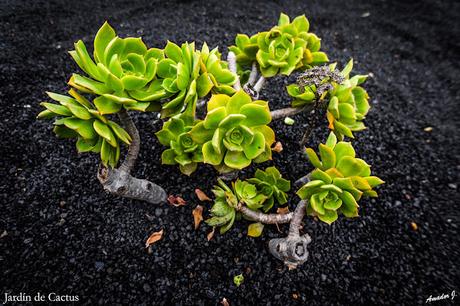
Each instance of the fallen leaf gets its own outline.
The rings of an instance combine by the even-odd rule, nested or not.
[[[230,305],[226,298],[224,297],[221,302],[222,305],[225,306],[230,306]]]
[[[431,132],[433,129],[433,127],[427,127],[423,129],[425,130],[423,131],[427,132]]]
[[[292,294],[293,299],[297,300],[299,298],[299,294],[295,292]]]
[[[9,234],[8,233],[5,229],[0,236],[0,239],[5,237]]]
[[[283,147],[281,142],[278,141],[272,149],[272,151],[279,153],[279,152],[283,151]]]
[[[366,12],[362,14],[361,17],[364,18],[369,17],[371,15],[370,12]]]
[[[281,214],[283,215],[289,213],[289,207],[287,206],[283,207],[279,207],[277,210],[277,214]]]
[[[197,205],[197,207],[193,210],[192,214],[193,214],[194,219],[195,231],[199,226],[199,225],[203,220],[202,214],[203,210],[203,207],[201,205]]]
[[[417,224],[415,222],[411,222],[411,226],[414,231],[416,231],[418,228]]]
[[[195,192],[197,196],[200,201],[212,201],[203,191],[197,188],[196,190],[195,188]]]
[[[147,238],[146,244],[146,248],[153,244],[162,238],[163,234],[163,229],[157,232],[152,233],[148,239]]]
[[[175,207],[182,206],[186,205],[186,201],[182,198],[179,196],[169,195],[167,201],[168,199],[169,204],[175,206]]]
[[[251,237],[259,237],[262,233],[264,226],[264,224],[257,222],[258,223],[253,223],[248,226],[248,231],[247,235]]]
[[[207,240],[209,241],[213,238],[215,231],[215,227],[213,227],[212,231],[210,231],[207,235]]]

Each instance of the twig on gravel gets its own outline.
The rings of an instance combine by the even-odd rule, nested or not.
[[[269,249],[273,256],[281,260],[287,265],[289,269],[293,269],[307,260],[309,254],[306,246],[311,242],[311,237],[307,234],[300,236],[300,230],[301,222],[305,214],[307,201],[303,200],[298,203],[298,204],[293,214],[290,224],[289,235],[285,238],[279,238],[270,240],[269,245]]]
[[[271,114],[272,120],[277,120],[282,119],[286,117],[295,115],[303,112],[307,112],[311,111],[314,107],[314,105],[312,104],[307,104],[306,106],[302,107],[289,107],[271,111]]]
[[[291,212],[290,212],[286,214],[266,214],[259,211],[254,211],[245,206],[244,206],[240,203],[239,203],[236,209],[249,219],[266,224],[280,224],[289,223],[293,217],[293,213]]]
[[[227,59],[229,70],[236,75],[236,81],[233,87],[236,90],[240,90],[241,88],[240,80],[238,75],[237,72],[236,60],[236,56],[233,51],[229,51],[228,54]]]
[[[129,147],[127,155],[125,159],[119,168],[110,169],[103,166],[99,167],[97,176],[105,191],[119,196],[146,201],[153,204],[160,203],[166,201],[166,193],[163,188],[147,180],[133,177],[130,173],[138,156],[140,148],[140,139],[138,131],[134,123],[126,110],[122,109],[118,114],[121,122],[131,137],[132,141]]]

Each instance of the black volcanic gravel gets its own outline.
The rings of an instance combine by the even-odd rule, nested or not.
[[[460,3],[456,1],[231,1],[103,1],[3,1],[0,5],[0,126],[2,131],[0,153],[0,304],[6,293],[55,293],[79,296],[80,303],[91,305],[102,304],[217,305],[224,297],[233,305],[345,304],[362,305],[422,305],[430,295],[450,294],[455,289],[460,295],[459,268],[459,144]],[[322,38],[323,49],[342,66],[353,56],[357,73],[373,73],[366,84],[373,107],[366,121],[369,129],[357,134],[355,145],[360,156],[373,165],[373,171],[387,182],[379,190],[380,198],[362,200],[360,219],[341,220],[330,226],[307,218],[303,229],[313,237],[309,261],[297,270],[289,271],[268,253],[267,244],[270,239],[285,235],[288,227],[267,227],[262,238],[254,239],[246,236],[247,222],[239,222],[225,236],[217,235],[209,243],[205,237],[210,228],[204,224],[195,232],[191,212],[198,202],[192,191],[199,187],[209,194],[216,175],[212,168],[203,166],[190,178],[183,176],[176,168],[161,165],[160,156],[162,148],[152,133],[162,125],[150,114],[135,115],[143,143],[135,174],[163,185],[168,193],[181,194],[189,203],[184,207],[159,206],[113,197],[103,193],[95,175],[98,162],[97,156],[77,154],[73,143],[53,137],[51,123],[34,120],[47,90],[64,92],[68,77],[75,67],[67,52],[78,38],[88,42],[107,18],[121,35],[141,35],[149,46],[163,47],[167,39],[177,42],[194,41],[220,47],[224,54],[237,33],[253,33],[267,29],[276,23],[280,12],[294,16],[306,13],[313,31]],[[293,127],[273,123],[285,151],[274,156],[273,163],[292,181],[312,169],[300,151],[297,143],[305,126],[305,118],[300,115]],[[284,88],[288,81],[285,77],[269,81],[262,94],[275,109],[289,104]],[[165,231],[164,238],[147,253],[144,244],[150,233],[161,229]],[[308,144],[316,148],[328,133],[324,121],[314,132]],[[233,284],[233,275],[244,273],[245,281],[239,288]],[[457,299],[432,303],[438,305],[459,303]],[[247,176],[255,172],[252,166],[242,173]],[[411,222],[418,224],[418,230],[412,230]]]

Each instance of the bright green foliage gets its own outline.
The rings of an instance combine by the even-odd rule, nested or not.
[[[251,97],[241,89],[231,97],[223,94],[213,95],[207,105],[207,114],[204,120],[196,124],[192,129],[190,134],[194,142],[198,144],[202,144],[202,149],[204,162],[214,165],[221,172],[227,172],[236,169],[242,169],[250,165],[252,161],[259,162],[263,162],[271,159],[271,146],[275,139],[273,130],[266,125],[271,121],[270,111],[267,102],[258,100],[253,102]]]
[[[238,204],[238,199],[233,191],[220,179],[218,179],[218,185],[214,186],[213,192],[216,198],[212,207],[210,211],[211,211],[212,218],[205,221],[208,225],[212,226],[216,226],[220,227],[220,233],[222,234],[229,230],[232,226],[235,220],[236,216],[236,208]]]
[[[94,60],[90,57],[85,45],[81,40],[75,43],[75,50],[70,51],[71,56],[88,77],[74,74],[68,84],[83,92],[104,96],[115,103],[122,104],[127,110],[150,111],[157,111],[162,110],[163,117],[171,117],[183,111],[185,105],[191,104],[188,109],[191,114],[194,110],[194,103],[198,98],[206,96],[210,92],[231,94],[235,91],[230,86],[236,82],[236,76],[227,69],[227,64],[221,60],[221,56],[217,49],[209,50],[208,46],[204,44],[201,51],[195,50],[195,43],[184,43],[181,47],[169,41],[163,50],[155,48],[148,49],[141,38],[119,38],[112,27],[106,22],[99,30],[94,40]]]
[[[69,81],[70,85],[83,92],[103,96],[113,104],[120,104],[128,110],[148,111],[146,110],[159,110],[159,105],[149,103],[154,99],[138,99],[138,97],[144,97],[146,90],[151,86],[157,72],[158,60],[163,57],[163,51],[155,48],[147,49],[141,38],[128,37],[123,39],[117,36],[113,28],[106,21],[96,35],[94,41],[94,61],[88,52],[84,43],[80,40],[75,43],[75,50],[69,52],[72,57],[78,65],[87,75],[87,77],[78,74],[74,74]]]
[[[165,91],[170,100],[163,105],[162,116],[167,117],[172,116],[181,112],[185,105],[194,104],[198,98],[205,97],[209,92],[231,94],[235,92],[231,86],[236,82],[236,76],[227,69],[227,63],[221,60],[221,55],[216,48],[210,51],[208,47],[205,43],[200,51],[195,50],[195,43],[185,43],[180,47],[169,41],[164,50],[165,58],[161,60],[158,65],[158,78],[155,82],[157,83],[156,87],[152,88],[152,95],[160,88]],[[193,113],[193,107],[189,106],[189,112]]]
[[[48,96],[60,104],[44,102],[40,104],[47,109],[38,114],[37,118],[42,119],[60,118],[54,121],[54,131],[58,137],[65,138],[77,138],[76,145],[78,152],[91,152],[100,153],[101,159],[104,165],[114,167],[117,165],[120,154],[120,144],[123,142],[129,145],[132,140],[130,135],[121,127],[116,123],[106,118],[105,114],[118,112],[122,106],[119,104],[113,105],[111,101],[103,96],[100,96],[91,102],[72,89],[68,92],[71,96],[69,96],[48,92]]]
[[[360,86],[366,79],[367,75],[356,75],[350,78],[349,76],[354,62],[351,59],[342,72],[343,76],[346,78],[344,82],[340,84],[335,84],[334,88],[329,92],[330,98],[327,111],[327,116],[329,123],[329,128],[334,131],[339,140],[342,140],[344,136],[354,138],[352,131],[360,131],[366,128],[362,121],[365,117],[369,110],[370,106],[368,101],[369,97],[365,89]]]
[[[239,275],[234,276],[233,280],[235,285],[238,287],[244,282],[244,278],[243,274],[239,274]]]
[[[192,120],[183,120],[184,116],[176,115],[163,124],[163,128],[159,132],[155,133],[161,144],[162,144],[170,148],[163,152],[161,157],[163,164],[172,165],[178,164],[182,173],[189,175],[195,171],[199,162],[203,162],[203,157],[201,149],[201,145],[194,142],[190,135],[190,131],[192,127]]]
[[[254,178],[243,181],[239,179],[232,183],[232,188],[228,187],[221,179],[218,179],[218,186],[214,186],[213,192],[216,197],[211,211],[212,217],[206,222],[212,226],[221,226],[221,233],[223,233],[231,227],[234,221],[236,212],[235,208],[240,203],[255,211],[262,209],[266,212],[273,207],[275,198],[280,205],[287,203],[287,197],[286,192],[290,190],[290,181],[283,179],[279,171],[274,167],[268,167],[265,171],[257,170]],[[253,237],[258,237],[262,233],[263,225],[254,223],[250,225],[248,233]]]
[[[315,103],[316,101],[316,85],[313,85],[302,87],[297,84],[291,84],[286,87],[286,88],[289,95],[290,96],[294,98],[295,99],[291,102],[292,107],[301,107],[305,105]]]
[[[244,66],[249,66],[256,61],[256,55],[259,49],[257,41],[258,41],[258,33],[250,37],[245,34],[237,34],[235,41],[235,46],[229,46],[229,50],[234,52],[236,56],[237,63],[238,63]]]
[[[278,204],[282,205],[287,203],[287,196],[286,192],[290,191],[290,181],[283,178],[278,170],[274,167],[269,167],[264,171],[257,169],[255,175],[255,177],[247,180],[250,183],[254,184],[261,193],[267,198],[263,204],[262,209],[266,212],[270,210],[273,207],[275,198],[277,200]]]
[[[363,195],[366,196],[376,197],[377,193],[373,188],[383,183],[381,179],[375,176],[371,176],[370,166],[363,160],[355,157],[355,151],[351,144],[347,142],[338,142],[334,134],[330,133],[329,137],[326,144],[320,144],[319,149],[321,160],[314,151],[310,147],[306,151],[311,163],[317,168],[311,172],[310,181],[296,192],[301,199],[310,201],[307,207],[308,214],[317,216],[320,220],[329,224],[335,221],[340,213],[347,217],[354,217],[358,216],[358,202]]]
[[[320,47],[320,40],[314,33],[308,33],[309,27],[309,23],[304,15],[296,17],[291,23],[289,17],[282,13],[279,19],[278,25],[268,31],[259,33],[249,38],[247,35],[238,34],[235,40],[236,45],[229,48],[236,54],[238,63],[243,66],[247,66],[255,60],[258,62],[261,72],[264,77],[272,77],[278,74],[290,75],[295,69],[303,69],[329,61],[326,54],[319,51]]]

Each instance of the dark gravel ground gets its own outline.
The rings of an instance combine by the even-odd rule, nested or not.
[[[139,1],[35,1],[3,1],[0,5],[0,127],[2,132],[0,152],[0,233],[6,233],[0,237],[0,304],[6,293],[58,293],[78,296],[83,304],[146,304],[214,305],[226,297],[232,305],[344,304],[373,305],[424,304],[428,297],[460,291],[458,230],[459,224],[459,116],[460,4],[455,1],[303,1],[234,1],[177,2]],[[206,241],[207,225],[193,231],[192,210],[198,203],[192,191],[198,187],[209,193],[216,174],[210,167],[203,167],[190,178],[180,175],[178,169],[161,165],[159,157],[162,148],[152,134],[161,124],[152,122],[153,115],[143,114],[136,117],[143,143],[135,174],[163,185],[169,193],[182,194],[189,204],[184,207],[157,206],[105,195],[96,179],[97,157],[77,154],[73,144],[53,137],[50,123],[35,121],[45,90],[64,91],[66,81],[75,67],[67,53],[77,39],[90,40],[104,20],[108,19],[122,35],[142,35],[148,45],[162,47],[166,40],[207,42],[226,53],[225,46],[231,44],[236,33],[253,33],[267,29],[276,22],[280,11],[293,16],[306,13],[314,30],[322,39],[323,49],[342,65],[353,56],[358,73],[373,73],[366,86],[372,98],[373,107],[366,121],[369,129],[358,134],[355,144],[361,156],[373,165],[373,171],[386,181],[378,199],[362,201],[361,218],[353,220],[341,219],[331,227],[307,218],[303,229],[313,237],[310,260],[297,270],[289,271],[268,253],[267,244],[270,238],[283,236],[271,226],[259,240],[246,237],[246,222],[240,222],[224,236],[216,235],[211,242]],[[304,119],[300,116],[293,128],[277,123],[273,125],[285,150],[272,161],[293,181],[312,169],[299,150],[297,142],[302,133]],[[263,95],[276,108],[289,104],[283,88],[287,79],[269,80]],[[164,228],[164,239],[154,245],[150,255],[143,244],[149,234]],[[309,144],[314,147],[326,138],[327,131],[324,125],[314,132]],[[233,283],[233,276],[241,273],[245,276],[244,284],[237,288]],[[459,298],[435,304],[458,304]],[[418,224],[418,230],[411,229],[411,222]],[[423,130],[427,127],[434,127],[430,133]],[[244,175],[253,174],[251,167]]]

